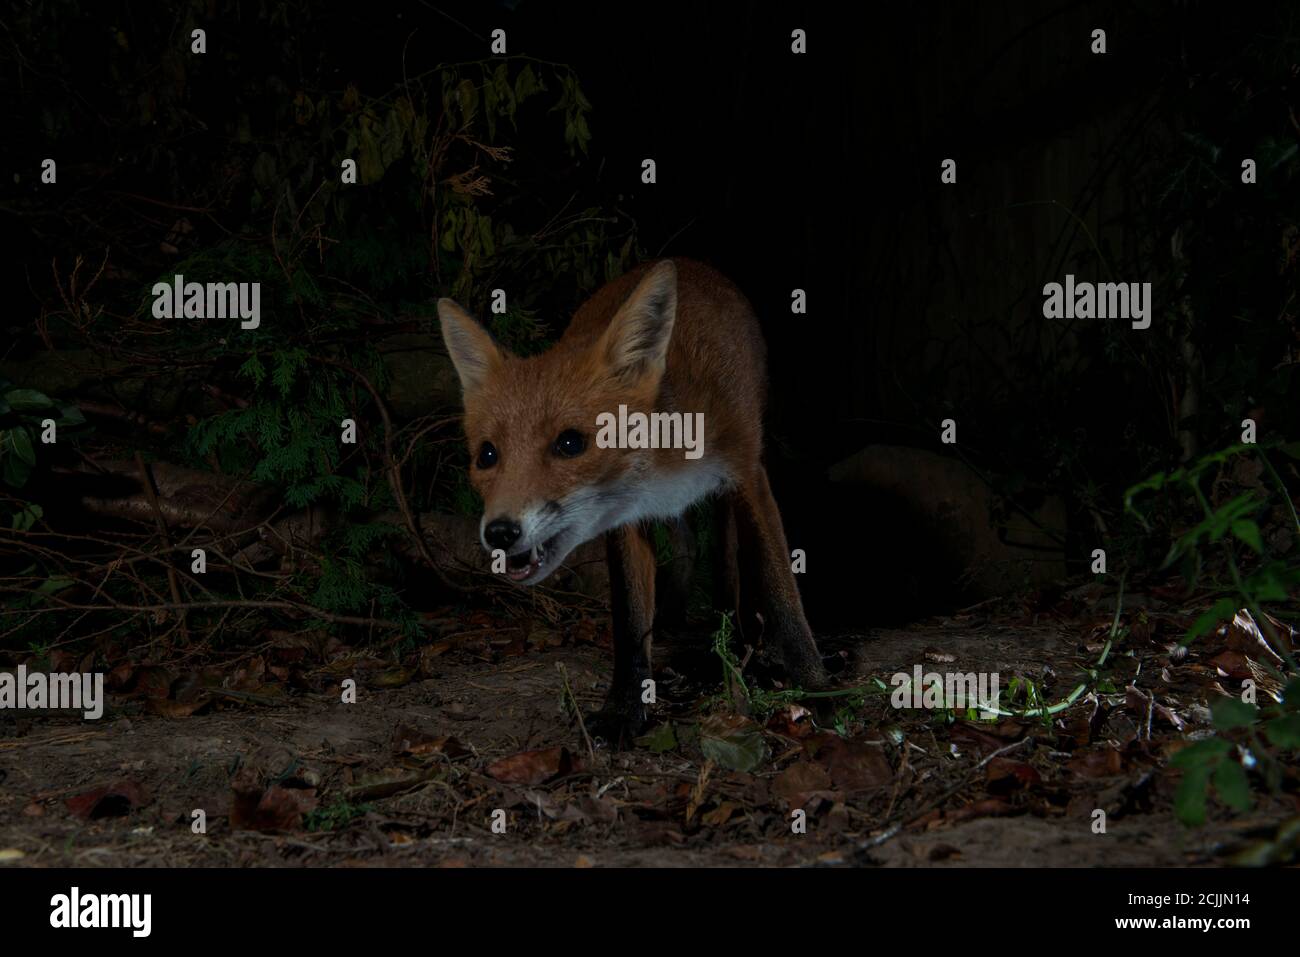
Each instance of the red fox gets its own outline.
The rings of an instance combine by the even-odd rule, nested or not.
[[[437,303],[443,338],[461,382],[471,457],[470,479],[485,503],[479,531],[484,548],[506,553],[508,577],[525,586],[542,582],[578,544],[605,533],[610,576],[615,671],[607,700],[594,719],[600,735],[616,746],[645,725],[642,682],[651,676],[651,642],[655,608],[655,554],[644,524],[655,519],[676,519],[700,499],[718,495],[743,572],[740,584],[752,584],[755,595],[743,595],[734,579],[726,584],[733,609],[746,599],[761,612],[766,644],[774,645],[790,678],[807,688],[823,684],[825,675],[793,575],[782,522],[761,460],[766,350],[756,316],[739,289],[711,267],[685,258],[643,264],[600,289],[577,311],[560,341],[540,355],[519,359],[497,345],[485,329],[449,298]],[[625,413],[676,413],[704,425],[698,448],[645,447],[645,435],[613,448],[597,427]]]

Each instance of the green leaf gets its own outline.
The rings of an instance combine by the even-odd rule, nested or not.
[[[43,517],[44,513],[40,505],[32,503],[23,503],[23,507],[11,517],[11,527],[16,530],[23,531],[30,530],[39,519]]]
[[[592,106],[583,93],[575,78],[572,88],[578,106],[584,111],[592,110]]]
[[[1158,473],[1142,482],[1134,485],[1127,489],[1124,496],[1125,510],[1132,510],[1132,499],[1144,490],[1157,491],[1162,488],[1168,477],[1163,473]]]
[[[1282,692],[1282,700],[1284,709],[1293,712],[1300,712],[1300,678],[1294,678],[1284,688]]]
[[[1184,637],[1184,644],[1188,644],[1204,634],[1210,631],[1221,621],[1231,618],[1237,610],[1237,601],[1231,598],[1222,598],[1208,610],[1197,618]]]
[[[1236,698],[1223,698],[1216,701],[1212,707],[1212,723],[1217,730],[1225,731],[1254,725],[1259,717],[1259,709]]]
[[[1270,741],[1280,748],[1287,749],[1300,748],[1300,713],[1294,713],[1275,718],[1266,723],[1265,732]]]
[[[514,90],[516,101],[521,101],[525,98],[536,93],[541,89],[536,76],[530,64],[525,64],[515,79]]]
[[[1238,520],[1260,508],[1263,503],[1252,493],[1247,492],[1235,497],[1222,505],[1208,518],[1190,533],[1193,541],[1199,538],[1199,532],[1208,532],[1210,541],[1215,542],[1221,539]]]
[[[667,721],[658,725],[648,733],[636,739],[636,744],[647,748],[655,753],[663,753],[676,748],[678,743],[672,724]]]
[[[457,97],[463,119],[463,124],[467,126],[471,123],[478,107],[479,101],[478,89],[470,79],[463,79],[457,87]]]
[[[495,127],[498,111],[499,92],[498,88],[494,83],[486,82],[483,87],[484,109],[484,115],[486,120],[489,138],[495,138]]]
[[[56,575],[49,578],[36,589],[37,593],[45,595],[53,594],[73,584],[75,580],[71,577],[66,575]]]
[[[12,409],[19,412],[44,410],[54,407],[54,401],[39,391],[27,389],[18,389],[9,392],[5,395],[5,399]]]
[[[1260,530],[1258,526],[1253,520],[1241,519],[1232,523],[1231,528],[1232,534],[1246,544],[1258,554],[1263,554],[1263,544]]]
[[[264,367],[257,353],[252,353],[244,362],[240,367],[238,371],[239,375],[252,378],[255,386],[260,386],[266,375]]]
[[[20,426],[11,430],[7,433],[11,446],[18,458],[30,466],[34,466],[36,462],[36,457],[30,434],[26,427]]]
[[[441,248],[447,252],[454,252],[457,244],[460,225],[460,212],[453,207],[444,214],[442,224],[442,235],[440,241]]]
[[[1197,741],[1183,748],[1171,757],[1169,763],[1171,767],[1189,769],[1197,767],[1207,767],[1227,754],[1231,749],[1231,743],[1221,738],[1213,737]]]
[[[70,403],[59,404],[60,418],[60,424],[70,428],[77,427],[86,424],[86,419],[78,406]]]
[[[1257,602],[1290,602],[1290,591],[1292,586],[1300,583],[1300,565],[1289,569],[1284,561],[1273,561],[1256,570],[1248,579],[1248,588]]]
[[[5,455],[0,460],[0,479],[13,488],[21,488],[26,482],[32,471],[32,466],[25,462],[16,455]]]
[[[700,745],[704,755],[722,767],[743,772],[752,772],[764,762],[767,756],[767,749],[759,727],[749,719],[734,715],[712,716],[702,723]]]
[[[1220,763],[1213,772],[1213,781],[1215,790],[1219,798],[1229,807],[1240,812],[1248,811],[1253,803],[1248,778],[1245,771],[1239,763],[1233,760],[1225,760]]]
[[[1182,823],[1192,826],[1199,826],[1205,822],[1207,795],[1212,769],[1208,766],[1198,766],[1187,769],[1177,787],[1174,798],[1174,813]]]

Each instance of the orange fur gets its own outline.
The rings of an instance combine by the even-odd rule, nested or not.
[[[823,680],[820,660],[802,608],[779,515],[761,462],[766,350],[756,316],[739,290],[714,269],[693,260],[677,259],[644,264],[600,289],[578,310],[560,341],[542,355],[519,359],[499,348],[475,321],[447,299],[439,303],[444,336],[464,386],[466,432],[473,457],[489,441],[497,454],[490,468],[471,467],[471,480],[485,502],[484,527],[499,519],[521,528],[520,549],[550,540],[534,578],[544,578],[582,534],[607,532],[615,623],[615,678],[605,710],[620,734],[644,721],[640,683],[650,676],[650,636],[654,604],[654,560],[642,526],[645,519],[679,514],[694,500],[713,494],[724,495],[723,514],[734,515],[735,538],[756,586],[766,632],[794,679],[812,686]],[[704,456],[686,460],[681,449],[599,448],[594,440],[598,414],[615,413],[624,404],[630,411],[704,413]],[[570,459],[555,453],[556,436],[572,428],[588,438],[586,450]]]

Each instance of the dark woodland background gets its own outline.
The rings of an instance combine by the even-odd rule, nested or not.
[[[1093,547],[1107,548],[1111,572],[1151,572],[1201,517],[1194,492],[1162,482],[1139,519],[1123,505],[1129,486],[1235,446],[1249,414],[1271,458],[1212,459],[1206,511],[1239,539],[1243,569],[1274,567],[1272,599],[1294,589],[1297,546],[1288,515],[1297,422],[1300,12],[1294,4],[1131,3],[915,4],[773,10],[765,5],[457,4],[208,3],[6,3],[0,22],[6,112],[1,373],[4,379],[0,561],[5,612],[0,648],[38,650],[79,636],[198,635],[239,642],[268,626],[317,621],[351,632],[417,635],[422,612],[483,598],[532,614],[563,615],[566,598],[516,594],[468,570],[479,556],[451,545],[475,511],[456,423],[456,388],[436,335],[435,298],[452,294],[484,320],[491,288],[506,288],[511,310],[489,324],[516,351],[544,348],[593,288],[645,257],[686,254],[714,263],[755,303],[770,345],[769,465],[792,545],[807,550],[804,598],[815,628],[896,620],[1087,572]],[[153,320],[150,286],[179,272],[192,281],[262,281],[262,328],[244,333],[235,321]],[[1154,284],[1153,324],[1043,320],[1041,287],[1065,276]],[[1173,567],[1189,591],[1203,570],[1198,549],[1182,548]],[[340,447],[337,424],[350,415],[361,425],[361,446]],[[191,547],[212,549],[204,579],[189,574]],[[34,441],[47,414],[63,429],[55,447]],[[490,31],[506,29],[509,57],[489,55]],[[360,183],[339,184],[340,161],[358,160]],[[940,420],[958,422],[958,446],[939,444]],[[807,289],[808,315],[790,315],[791,289]],[[794,27],[808,30],[808,55],[789,52]],[[942,159],[958,160],[957,185],[939,183]],[[644,157],[657,160],[658,183],[639,182]],[[190,53],[192,28],[206,29],[207,53]],[[39,182],[44,158],[57,160],[57,184]],[[1240,182],[1245,157],[1258,163],[1258,183]],[[1107,53],[1089,52],[1096,27],[1107,30]],[[696,521],[696,551],[710,548],[706,521]]]

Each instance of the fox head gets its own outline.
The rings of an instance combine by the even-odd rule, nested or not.
[[[502,549],[507,557],[507,575],[516,582],[535,585],[553,572],[576,546],[635,517],[648,460],[640,450],[598,447],[596,418],[625,404],[631,409],[652,410],[660,392],[676,313],[677,275],[671,260],[650,269],[599,335],[565,338],[543,354],[526,358],[515,357],[497,344],[484,328],[449,298],[437,303],[443,338],[461,382],[465,412],[464,425],[471,457],[470,480],[485,502],[479,535],[486,550]]]

